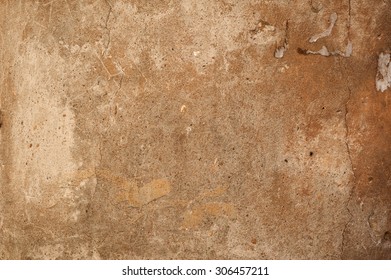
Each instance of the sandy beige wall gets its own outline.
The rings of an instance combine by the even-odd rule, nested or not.
[[[0,133],[0,259],[165,259],[169,258],[190,259],[390,259],[391,253],[391,88],[382,93],[376,91],[375,82],[378,55],[391,48],[391,3],[387,1],[233,1],[168,1],[61,0],[29,1],[1,0],[0,5],[0,56],[1,60]],[[331,13],[336,13],[338,18],[329,36],[310,44],[309,37],[327,30]],[[333,56],[302,53],[320,51],[324,45]],[[275,50],[284,46],[283,58],[275,58]],[[353,48],[351,56],[345,51],[350,42]]]

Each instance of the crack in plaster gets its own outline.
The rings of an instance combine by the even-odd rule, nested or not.
[[[342,258],[344,251],[346,239],[346,235],[347,229],[350,223],[352,222],[353,218],[353,214],[349,207],[349,205],[352,199],[354,193],[355,185],[357,178],[353,165],[353,162],[351,154],[351,150],[349,144],[349,136],[350,132],[348,124],[348,113],[349,115],[348,104],[350,103],[352,92],[348,82],[347,90],[348,94],[347,100],[344,105],[345,109],[344,119],[345,131],[345,141],[346,149],[351,168],[352,175],[354,180],[350,180],[350,184],[352,184],[347,201],[345,207],[350,217],[348,221],[346,223],[343,229],[342,233],[341,250],[341,254],[340,258],[343,259]],[[342,65],[341,67],[340,65],[342,74],[343,74]]]
[[[108,36],[108,38],[107,42],[104,47],[105,47],[105,51],[104,49],[103,53],[106,57],[107,55],[109,46],[111,42],[111,31],[108,27],[108,23],[110,19],[110,16],[112,12],[112,8],[113,10],[111,3],[107,0],[105,0],[105,1],[109,7],[109,10],[107,16],[106,15],[105,25],[104,27],[107,32]]]

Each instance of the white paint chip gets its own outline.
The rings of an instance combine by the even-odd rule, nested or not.
[[[380,53],[378,61],[378,69],[376,77],[376,89],[379,91],[383,92],[390,87],[391,87],[391,71],[390,54],[386,53]]]
[[[335,12],[330,15],[330,24],[328,28],[324,31],[318,34],[312,36],[309,40],[310,43],[314,43],[318,41],[319,39],[330,36],[331,33],[338,18],[337,14]]]
[[[322,46],[322,47],[320,50],[316,51],[306,50],[302,50],[307,54],[320,55],[328,57],[329,56],[334,56],[349,57],[351,56],[353,51],[353,47],[351,41],[349,40],[344,53],[338,50],[334,51],[329,51],[327,47],[326,46]]]
[[[307,50],[307,54],[318,54],[324,56],[330,56],[331,54],[328,50],[326,46],[324,46],[318,51],[313,51]]]
[[[351,41],[349,39],[347,46],[345,50],[345,55],[343,56],[347,57],[350,57],[352,54],[353,50],[353,46]]]
[[[282,46],[277,48],[274,55],[276,59],[277,58],[279,59],[283,58],[284,55],[288,47],[287,43],[283,43],[285,44]]]

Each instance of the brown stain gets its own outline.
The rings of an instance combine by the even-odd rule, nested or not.
[[[308,125],[305,130],[306,137],[307,139],[311,139],[316,138],[317,135],[321,132],[322,132],[323,127],[321,123],[321,122],[314,120],[310,120]]]
[[[307,197],[311,195],[312,193],[311,188],[309,186],[305,186],[298,189],[298,194],[302,197]]]
[[[356,245],[369,248],[366,256],[373,259],[380,259],[389,258],[391,252],[389,248],[376,245],[369,240],[381,232],[387,231],[391,226],[391,218],[383,221],[385,213],[390,212],[391,198],[390,186],[391,170],[391,160],[388,156],[391,152],[391,122],[390,89],[386,90],[384,93],[376,92],[374,79],[377,63],[377,57],[373,57],[372,64],[369,60],[365,65],[355,65],[347,68],[348,74],[355,72],[372,74],[365,77],[359,77],[352,75],[351,82],[353,86],[351,98],[347,106],[347,124],[349,128],[349,133],[348,137],[354,177],[352,183],[352,198],[348,206],[353,215],[352,222],[348,224],[346,231],[350,233],[344,244],[342,259],[360,259],[364,257],[362,253]],[[367,240],[361,237],[365,235],[369,236]],[[381,40],[378,44],[384,44]]]
[[[223,202],[212,202],[203,204],[194,207],[190,210],[186,211],[183,217],[183,220],[181,228],[186,229],[196,229],[201,226],[204,221],[209,218],[219,218],[217,217],[233,218],[236,212],[235,208],[232,204]]]

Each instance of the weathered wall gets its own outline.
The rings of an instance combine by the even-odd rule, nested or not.
[[[375,82],[378,55],[391,47],[391,1],[327,0],[274,1],[196,0],[127,1],[103,0],[0,0],[1,108],[0,259],[138,259],[142,258],[211,259],[391,259],[391,88],[381,93],[376,91]],[[309,38],[326,30],[332,13],[336,13],[338,18],[329,36],[310,44]],[[308,54],[320,50],[324,45],[332,55]],[[275,58],[275,50],[284,47],[283,58]],[[354,46],[351,56],[348,50],[349,42]]]

